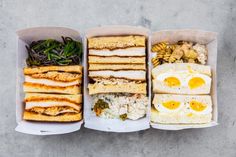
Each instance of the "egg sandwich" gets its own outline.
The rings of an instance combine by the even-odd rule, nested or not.
[[[211,97],[208,95],[184,95],[162,94],[155,94],[154,96],[153,103],[152,101],[153,105],[151,112],[151,121],[155,123],[170,124],[198,124],[207,123],[211,122],[212,116],[212,104]]]
[[[156,67],[152,70],[152,75],[153,91],[156,93],[163,93],[184,94],[208,94],[210,93],[211,85],[211,70],[210,66],[191,63],[176,63],[172,64],[166,64],[160,65]]]

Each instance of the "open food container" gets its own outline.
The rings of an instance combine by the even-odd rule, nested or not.
[[[90,29],[85,33],[84,44],[84,115],[85,127],[88,128],[96,130],[111,132],[130,132],[142,130],[150,128],[150,105],[151,99],[150,94],[151,90],[150,81],[150,71],[149,67],[151,66],[147,65],[150,63],[148,53],[150,47],[149,42],[149,30],[141,27],[127,26],[103,26],[105,27],[101,27]],[[89,83],[88,70],[88,38],[94,37],[105,36],[122,36],[125,35],[141,35],[146,37],[146,78],[147,82],[148,110],[146,116],[137,120],[127,120],[123,121],[119,119],[109,119],[105,118],[97,117],[94,112],[91,111],[92,105],[92,98],[89,94],[88,88],[87,88]]]
[[[17,31],[18,38],[18,42],[17,61],[16,67],[17,71],[16,86],[16,116],[17,126],[15,129],[16,131],[29,134],[40,135],[44,135],[63,134],[73,132],[79,130],[83,121],[67,123],[37,122],[26,121],[22,119],[25,104],[24,103],[24,94],[23,89],[24,77],[23,68],[26,67],[26,59],[28,55],[27,51],[25,46],[36,40],[51,39],[55,39],[59,41],[62,41],[62,36],[67,36],[72,38],[75,40],[79,40],[81,41],[80,33],[78,31],[67,28],[57,27],[38,27],[34,28],[30,28]]]
[[[208,59],[206,65],[210,65],[212,74],[212,79],[210,95],[212,99],[212,105],[213,103],[212,112],[212,119],[210,123],[202,124],[167,124],[155,123],[151,122],[151,125],[153,128],[167,130],[178,130],[192,128],[202,128],[215,126],[218,124],[217,115],[218,117],[217,104],[217,34],[214,32],[210,32],[199,30],[194,30],[188,29],[190,30],[170,30],[160,31],[152,33],[151,37],[151,45],[165,41],[171,43],[175,43],[179,41],[188,41],[195,42],[197,43],[206,45],[206,46],[208,50]],[[149,55],[151,55],[152,51],[149,51]],[[153,92],[152,94],[152,98],[154,96]]]

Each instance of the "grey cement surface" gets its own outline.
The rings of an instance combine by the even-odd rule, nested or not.
[[[35,156],[52,157],[93,157],[97,156],[102,157],[108,157],[129,156],[133,157],[150,156],[160,156],[169,157],[173,156],[182,157],[236,157],[236,69],[236,0],[184,0],[180,1],[170,0],[149,0],[145,1],[125,0],[83,0],[79,1],[73,0],[67,1],[63,0],[59,1],[53,0],[19,0],[15,1],[7,0],[0,0],[0,99],[0,157],[31,157]],[[185,28],[196,28],[218,32],[219,45],[218,50],[218,97],[219,119],[220,125],[216,127],[203,129],[192,129],[180,131],[164,131],[152,129],[138,132],[118,134],[116,133],[106,133],[83,128],[79,131],[71,134],[51,136],[35,136],[23,134],[13,131],[16,126],[15,117],[15,93],[16,39],[15,31],[22,28],[38,26],[64,26],[74,28],[83,31],[91,27],[111,24],[141,25],[153,30]]]

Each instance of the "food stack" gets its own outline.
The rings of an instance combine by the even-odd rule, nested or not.
[[[212,102],[210,94],[211,88],[211,67],[203,64],[207,64],[207,50],[206,46],[201,44],[184,41],[180,41],[174,44],[169,44],[165,42],[158,43],[152,46],[153,57],[152,60],[154,68],[152,70],[152,77],[153,91],[154,95],[153,104],[151,112],[151,121],[155,123],[164,124],[201,124],[210,123],[212,119]]]
[[[23,85],[24,90],[25,94],[25,110],[23,116],[23,120],[35,121],[58,122],[69,122],[80,121],[82,118],[82,100],[83,100],[81,91],[82,87],[82,66],[78,65],[70,65],[72,64],[76,64],[81,61],[77,59],[79,55],[78,53],[79,43],[76,41],[74,41],[70,38],[65,38],[64,43],[51,39],[40,41],[33,42],[27,48],[29,56],[28,55],[27,64],[29,66],[24,68],[25,81]]]
[[[93,98],[93,102],[92,109],[97,116],[105,118],[116,118],[124,120],[129,119],[136,120],[145,116],[147,111],[148,102],[147,95],[146,63],[146,37],[137,35],[125,35],[123,36],[112,36],[106,37],[102,36],[98,37],[93,37],[88,39],[88,59],[89,83],[88,87],[89,93]]]

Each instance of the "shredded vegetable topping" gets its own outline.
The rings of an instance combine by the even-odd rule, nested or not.
[[[28,57],[26,61],[27,65],[30,66],[37,66],[58,65],[77,65],[81,63],[82,57],[82,43],[78,41],[76,41],[69,37],[62,37],[63,42],[60,42],[56,40],[52,39],[33,41],[28,47],[26,44],[26,48],[28,52]]]

